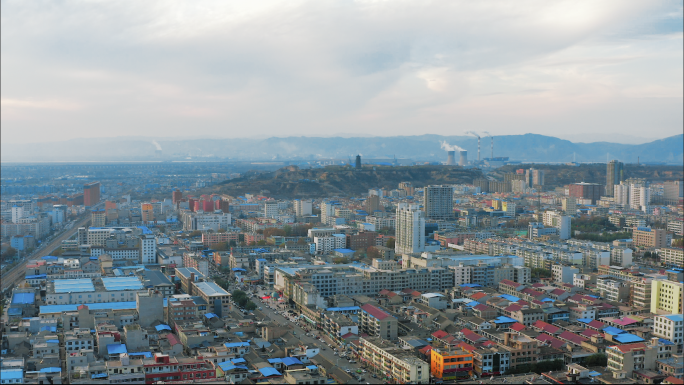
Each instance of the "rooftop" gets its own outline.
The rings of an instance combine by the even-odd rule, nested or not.
[[[140,290],[144,288],[140,280],[136,277],[113,277],[109,278],[103,277],[101,279],[104,286],[106,290],[110,291],[133,290]]]
[[[92,280],[88,278],[82,279],[64,279],[54,280],[54,293],[84,292],[94,292],[95,290]]]
[[[194,285],[207,296],[225,296],[230,294],[225,290],[213,282],[199,282]]]

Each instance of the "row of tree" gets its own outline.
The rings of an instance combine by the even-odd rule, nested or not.
[[[246,310],[251,311],[256,309],[257,305],[249,299],[248,294],[243,291],[235,289],[232,293],[232,297],[234,302]]]

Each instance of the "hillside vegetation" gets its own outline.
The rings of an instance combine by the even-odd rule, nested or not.
[[[482,177],[481,170],[469,170],[456,166],[369,167],[365,166],[360,170],[356,170],[345,167],[331,167],[312,169],[285,168],[272,172],[248,175],[224,182],[217,186],[218,192],[232,196],[238,196],[250,193],[256,194],[262,192],[274,197],[287,199],[300,198],[317,198],[327,196],[338,196],[345,197],[358,196],[372,188],[386,188],[395,189],[401,181],[409,181],[416,187],[434,184],[449,184],[472,183],[473,179]]]

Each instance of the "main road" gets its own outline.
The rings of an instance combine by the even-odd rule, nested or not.
[[[60,246],[62,241],[68,239],[76,233],[79,227],[83,227],[91,220],[89,212],[87,212],[77,219],[77,220],[70,229],[64,231],[51,240],[48,244],[44,245],[35,251],[31,255],[23,257],[22,262],[2,274],[2,290],[3,292],[17,284],[23,280],[25,276],[25,267],[28,260],[35,259],[50,255],[51,252]]]

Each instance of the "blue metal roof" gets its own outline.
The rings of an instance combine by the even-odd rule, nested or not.
[[[497,324],[504,323],[514,323],[518,321],[509,317],[504,316],[500,316],[493,320],[493,322]]]
[[[674,345],[674,343],[668,340],[661,338],[659,338],[659,342],[660,342],[666,345]]]
[[[231,361],[233,364],[246,363],[247,361],[243,358],[233,358],[235,359],[231,359]]]
[[[46,278],[47,275],[45,274],[40,274],[36,275],[31,275],[25,276],[25,279],[37,279]]]
[[[217,316],[216,314],[212,313],[207,313],[206,315],[205,313],[205,317],[209,319],[212,318],[216,318]]]
[[[95,290],[92,280],[88,278],[82,279],[60,279],[54,281],[54,292],[60,294],[58,293],[79,292],[94,292]]]
[[[3,380],[18,379],[22,379],[23,377],[23,370],[21,369],[3,369],[1,370],[0,371],[0,376]]]
[[[589,323],[593,321],[593,319],[585,318],[581,318],[579,319],[576,320],[583,323]]]
[[[246,269],[240,268],[239,268],[235,267],[237,268],[233,268],[230,270],[235,271],[246,271]]]
[[[305,367],[307,368],[305,369],[314,370],[318,369],[318,367],[314,365],[310,365]]]
[[[684,321],[684,315],[680,314],[675,314],[671,315],[666,315],[662,317],[664,317],[672,321],[678,322],[677,321],[681,322]]]
[[[347,311],[358,310],[361,308],[357,306],[352,306],[350,307],[335,307],[327,308],[326,311]]]
[[[107,347],[108,354],[118,354],[127,353],[127,349],[125,344],[108,344]]]
[[[170,330],[172,330],[169,325],[161,324],[155,327],[157,331],[166,330],[172,331]]]
[[[279,376],[283,375],[274,368],[270,367],[266,367],[264,368],[260,368],[259,371],[262,375],[267,377],[272,376]]]
[[[346,254],[349,253],[354,253],[354,250],[344,248],[340,248],[338,249],[334,249],[333,251]]]
[[[108,374],[106,373],[98,373],[100,374],[95,374],[91,375],[92,380],[93,379],[98,378],[107,378],[108,376]]]
[[[59,367],[46,367],[46,368],[39,369],[41,373],[57,373],[61,372],[61,368]]]
[[[618,335],[626,332],[622,330],[621,329],[610,326],[600,330],[603,332],[612,335]]]
[[[153,358],[152,352],[129,352],[128,355],[131,356],[143,356],[146,358]]]
[[[294,357],[286,357],[282,359],[283,364],[287,366],[298,365],[303,365],[303,363],[298,359]]]
[[[628,333],[622,333],[618,335],[613,337],[613,339],[621,343],[629,343],[640,342],[644,341],[644,339],[638,336]]]
[[[249,345],[249,343],[245,342],[237,342],[233,343],[224,343],[224,346],[229,347],[227,348],[234,347],[248,347]]]
[[[136,309],[136,301],[125,301],[123,302],[95,303],[85,304],[91,310],[100,310],[111,309],[115,310],[130,309]],[[57,313],[73,311],[77,311],[77,308],[82,304],[74,304],[72,305],[48,305],[40,306],[39,313],[44,314],[53,313]],[[165,306],[166,304],[166,298],[165,300]]]
[[[15,293],[13,296],[11,303],[14,304],[33,304],[35,301],[35,293]]]
[[[282,361],[282,359],[280,358],[271,358],[273,359],[268,359],[267,361],[272,364],[277,363],[281,363]]]
[[[103,277],[101,279],[104,286],[107,291],[133,290],[139,290],[143,289],[142,282],[136,277]]]

